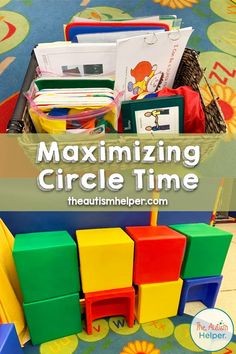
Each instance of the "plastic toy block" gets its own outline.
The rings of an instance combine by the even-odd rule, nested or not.
[[[106,228],[104,229],[99,229],[79,230],[76,232],[79,250],[80,263],[81,279],[83,292],[86,293],[123,288],[132,286],[133,263],[134,243],[128,235],[121,228]]]
[[[81,315],[79,299],[78,293],[70,295],[41,301],[28,304],[24,304],[24,309],[28,325],[31,338],[33,345],[37,345],[47,341],[56,339],[81,332],[82,328],[81,323]]]
[[[48,232],[25,234],[19,234],[15,236],[15,241],[13,250],[13,254],[19,278],[24,300],[24,303],[30,303],[59,296],[75,293],[79,291],[79,276],[78,263],[77,248],[76,244],[69,234],[65,231],[58,231],[56,232]]]
[[[179,303],[183,282],[182,278],[177,280],[178,281],[147,284],[143,284],[139,285],[138,298],[136,306],[136,317],[140,324],[141,323],[149,322],[169,317],[176,316],[178,311]]]
[[[118,289],[112,290],[89,293],[85,294],[86,319],[87,331],[88,334],[92,334],[92,321],[104,317],[121,315],[125,317],[129,327],[132,327],[134,323],[135,297],[135,291],[133,287]]]
[[[229,233],[203,223],[197,224],[187,224],[171,225],[170,227],[187,236],[187,244],[185,256],[181,273],[181,277],[184,279],[214,276],[221,275],[222,269],[225,261],[232,237],[232,234]]]
[[[0,354],[23,354],[23,351],[20,345],[19,339],[18,339],[14,324],[1,324],[0,327]]]
[[[134,270],[133,281],[136,284],[154,283],[161,282],[174,281],[179,279],[186,243],[186,237],[166,226],[143,226],[139,227],[127,227],[126,231],[135,242]]]
[[[179,315],[183,315],[185,306],[187,302],[196,301],[201,301],[205,306],[209,308],[214,308],[215,304],[221,284],[222,280],[222,275],[217,277],[212,277],[200,278],[188,279],[184,280],[178,313]]]

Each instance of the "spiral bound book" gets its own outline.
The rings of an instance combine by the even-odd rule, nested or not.
[[[127,100],[136,95],[146,92],[154,92],[165,87],[172,87],[182,56],[188,41],[193,31],[191,27],[175,31],[163,32],[158,32],[147,35],[144,35],[131,38],[123,39],[117,41],[116,74],[115,89],[124,92],[124,99]]]

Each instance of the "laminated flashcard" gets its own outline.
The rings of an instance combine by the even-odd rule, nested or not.
[[[162,32],[158,32],[147,35],[118,40],[117,45],[116,72],[115,90],[124,92],[124,99],[127,100],[136,95],[141,94],[144,92],[155,92],[165,87],[172,87],[182,56],[190,36],[193,31],[191,27],[176,31]]]
[[[122,118],[123,132],[125,133],[154,134],[166,134],[170,133],[174,134],[183,133],[183,118],[184,100],[182,96],[170,96],[168,97],[160,97],[149,99],[124,101],[121,108],[122,114]]]

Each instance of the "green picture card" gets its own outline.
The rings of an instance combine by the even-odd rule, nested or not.
[[[146,133],[165,134],[171,133],[173,134],[184,133],[184,100],[183,96],[172,96],[164,97],[165,96],[140,100],[131,100],[122,102],[121,113],[122,111],[122,117],[123,133],[137,133],[142,134]]]

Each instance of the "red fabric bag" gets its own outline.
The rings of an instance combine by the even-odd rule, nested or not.
[[[195,92],[191,87],[183,86],[176,89],[167,88],[167,87],[161,90],[157,93],[158,97],[167,96],[180,95],[184,97],[184,133],[205,133],[205,115],[202,106],[199,93]]]

